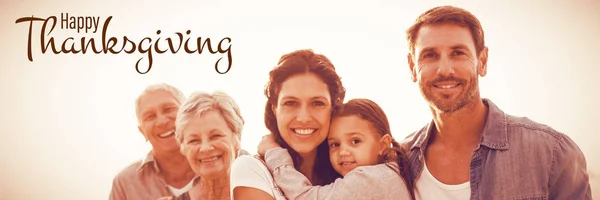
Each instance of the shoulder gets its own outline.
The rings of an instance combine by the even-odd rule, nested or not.
[[[243,155],[236,158],[233,162],[231,168],[231,179],[235,179],[252,176],[256,177],[260,177],[266,180],[270,174],[268,170],[264,164],[259,159],[249,155]]]
[[[540,123],[531,119],[527,117],[521,117],[505,114],[507,123],[506,126],[508,130],[509,137],[515,137],[527,143],[537,143],[541,144],[545,143],[549,144],[564,143],[571,143],[572,141],[567,135],[554,129],[554,128],[546,124]]]
[[[232,172],[234,168],[238,170],[253,169],[259,169],[266,168],[262,162],[257,158],[253,156],[249,155],[242,155],[234,159],[234,160],[232,164]]]
[[[263,163],[259,159],[249,155],[243,155],[238,157],[233,161],[230,172],[230,191],[232,192],[237,187],[247,187],[261,190],[273,196],[272,188],[273,184],[273,180],[271,174]]]
[[[242,155],[251,155],[249,152],[244,149],[240,149],[240,155],[239,153],[240,157]]]
[[[535,121],[527,117],[513,116],[515,115],[505,114],[506,118],[507,128],[509,129],[509,133],[514,134],[524,133],[529,134],[537,134],[540,136],[544,136],[551,137],[555,139],[560,139],[565,135],[558,131],[548,125]]]
[[[128,165],[120,170],[114,178],[114,182],[122,182],[127,180],[131,180],[138,176],[139,176],[139,169],[142,163],[142,160],[137,160]]]
[[[416,143],[419,138],[427,132],[427,129],[430,123],[429,122],[426,124],[421,128],[420,129],[413,132],[407,136],[401,141],[399,143],[403,145],[407,145],[409,147]]]
[[[556,130],[551,126],[538,122],[526,117],[519,117],[506,114],[508,134],[511,146],[515,145],[522,146],[528,146],[540,149],[548,150],[555,157],[579,157],[583,156],[582,152],[574,141],[566,134]]]

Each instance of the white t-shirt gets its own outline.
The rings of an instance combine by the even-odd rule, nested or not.
[[[175,196],[179,196],[188,191],[191,189],[194,181],[194,179],[192,179],[187,185],[182,188],[176,188],[169,185],[167,185],[170,190],[173,194]]]
[[[242,186],[254,188],[261,190],[269,194],[276,200],[285,200],[285,198],[275,184],[272,176],[268,169],[261,160],[249,155],[242,155],[235,159],[232,164],[230,174],[230,195],[233,200],[233,190],[237,187]]]
[[[456,185],[451,185],[445,184],[437,180],[430,172],[424,162],[423,171],[417,179],[415,183],[415,196],[416,200],[466,200],[470,199],[470,181]]]

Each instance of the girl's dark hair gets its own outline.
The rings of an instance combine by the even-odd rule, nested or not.
[[[305,49],[301,50],[297,50],[282,56],[279,61],[277,67],[270,71],[269,76],[269,81],[265,88],[265,93],[267,100],[265,107],[265,114],[264,118],[266,127],[275,135],[277,143],[289,151],[297,170],[302,162],[302,157],[284,141],[278,129],[276,117],[271,107],[278,104],[278,96],[283,82],[293,75],[312,73],[320,78],[328,87],[331,98],[332,112],[343,103],[345,95],[345,89],[342,84],[341,79],[336,72],[334,66],[326,56],[319,54],[315,54],[311,49]],[[317,157],[313,169],[314,175],[313,185],[326,185],[333,182],[339,175],[333,169],[329,160],[329,154],[327,141],[325,139],[317,148]]]
[[[407,150],[405,146],[401,145],[393,138],[387,116],[381,107],[374,102],[368,99],[356,98],[358,99],[353,99],[342,105],[334,114],[335,115],[331,118],[347,116],[357,116],[364,120],[368,121],[375,130],[382,137],[388,134],[392,137],[392,146],[384,150],[381,156],[384,163],[391,162],[396,162],[399,167],[398,173],[403,179],[411,195],[411,198],[414,198],[413,186],[412,181],[410,167],[407,154]]]

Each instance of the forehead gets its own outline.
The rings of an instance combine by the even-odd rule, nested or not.
[[[209,134],[216,131],[223,133],[230,133],[232,132],[230,128],[227,124],[224,118],[220,112],[215,110],[211,110],[204,113],[198,117],[192,118],[183,129],[183,134],[194,135],[204,135]]]
[[[162,107],[168,105],[178,105],[180,104],[176,98],[169,92],[164,90],[155,90],[157,91],[153,91],[142,94],[139,98],[138,105],[140,113],[143,113],[153,109]]]
[[[279,93],[279,98],[291,97],[300,98],[311,98],[315,97],[320,96],[330,99],[330,96],[327,84],[319,77],[313,73],[304,73],[291,76],[282,83],[281,89]]]
[[[376,131],[368,121],[361,118],[355,115],[350,115],[352,116],[335,117],[332,121],[330,129],[330,137],[337,137],[339,138],[344,137],[351,136],[351,133],[358,133],[364,135],[371,135],[375,136],[378,135]]]
[[[424,49],[435,49],[450,48],[454,46],[462,45],[467,47],[474,52],[475,46],[473,38],[471,33],[468,27],[459,25],[451,22],[446,23],[436,24],[429,24],[421,26],[418,32],[417,37],[415,41],[415,53],[418,53]]]

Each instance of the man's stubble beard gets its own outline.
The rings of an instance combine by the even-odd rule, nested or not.
[[[419,84],[420,91],[423,96],[432,108],[442,113],[452,113],[460,110],[471,103],[479,94],[478,79],[477,75],[470,77],[470,80],[462,80],[452,77],[439,77],[431,81]],[[434,89],[433,83],[438,79],[451,80],[457,80],[467,90],[462,90],[458,95],[455,100],[449,100],[450,96],[446,95],[438,95],[434,94],[432,90]]]

